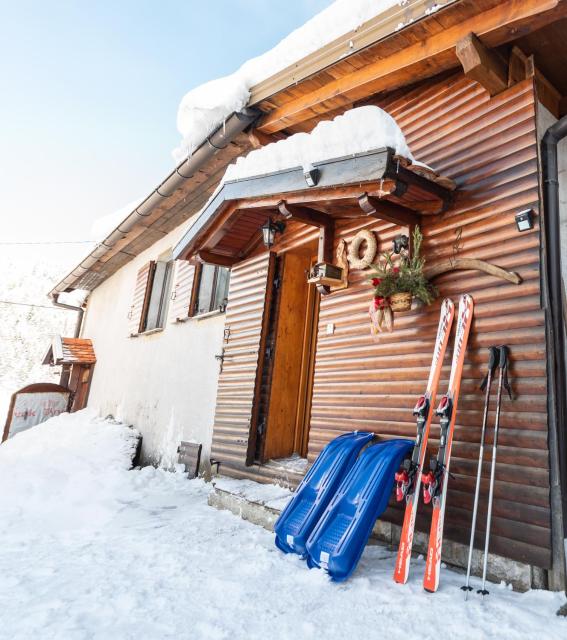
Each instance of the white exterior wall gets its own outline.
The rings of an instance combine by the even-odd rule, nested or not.
[[[567,137],[558,143],[559,190],[560,208],[561,248],[562,268],[562,275],[565,287],[567,284]],[[541,104],[538,104],[538,135],[540,142],[549,127],[558,120]]]
[[[202,461],[209,461],[219,368],[219,363],[213,356],[221,351],[225,318],[224,313],[173,324],[168,317],[163,331],[132,338],[128,336],[128,317],[138,269],[175,245],[188,225],[176,229],[126,265],[92,292],[89,298],[81,335],[92,339],[97,357],[88,403],[103,415],[111,414],[135,426],[143,435],[142,453],[143,461],[168,467],[177,462],[177,446],[182,439],[203,444]]]

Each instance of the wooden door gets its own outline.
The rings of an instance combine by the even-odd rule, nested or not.
[[[311,252],[295,253],[290,252],[281,257],[280,279],[277,303],[273,305],[273,314],[267,348],[267,354],[270,360],[266,380],[267,411],[264,417],[264,433],[260,457],[262,461],[290,456],[294,453],[305,456],[310,402],[308,397],[311,392],[311,371],[314,348],[314,327],[316,296],[306,281],[306,275],[311,263]]]

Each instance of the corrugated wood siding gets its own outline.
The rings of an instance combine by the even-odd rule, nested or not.
[[[195,268],[189,261],[183,260],[175,260],[175,267],[174,282],[169,313],[170,318],[170,322],[178,322],[188,318],[194,280]]]
[[[244,466],[248,451],[248,443],[251,424],[264,317],[265,302],[271,261],[269,253],[265,252],[237,264],[231,271],[226,319],[225,347],[223,368],[219,378],[212,447],[212,458],[223,461],[223,465],[232,464]]]
[[[546,400],[547,395],[544,314],[540,307],[539,225],[531,232],[517,233],[513,214],[524,208],[539,209],[537,149],[533,85],[528,80],[491,99],[478,85],[458,75],[421,88],[381,105],[393,115],[404,132],[415,156],[458,183],[459,191],[454,207],[442,215],[424,218],[424,253],[430,265],[449,259],[456,249],[461,257],[481,258],[520,273],[524,281],[519,287],[478,272],[451,272],[436,279],[441,295],[457,298],[464,291],[475,297],[475,317],[465,362],[451,467],[456,479],[450,481],[445,533],[448,538],[468,544],[483,400],[478,388],[483,375],[489,344],[510,344],[512,358],[511,375],[516,396],[513,402],[504,399],[499,444],[491,550],[504,556],[543,567],[550,566],[550,522]],[[367,311],[371,295],[366,273],[351,271],[349,288],[321,299],[308,457],[312,461],[326,443],[343,432],[363,428],[384,437],[400,436],[414,438],[415,428],[412,412],[416,397],[423,392],[429,369],[440,303],[395,316],[395,331],[372,342]],[[225,446],[223,473],[265,480],[283,475],[270,465],[245,468],[242,449],[227,443],[246,431],[246,417],[231,421],[225,409],[220,437]],[[371,228],[378,234],[380,250],[389,250],[399,227],[362,218],[338,222],[336,240],[350,240],[360,228]],[[288,250],[313,238],[313,229],[289,225],[275,250]],[[237,398],[249,416],[252,373],[248,367],[249,384]],[[417,526],[420,531],[429,531],[429,510],[420,505]],[[485,462],[481,510],[484,515],[490,459],[490,450]],[[384,518],[401,524],[401,509],[392,502]],[[451,354],[449,349],[439,390],[443,393],[448,381]],[[438,425],[432,425],[431,454],[437,450]],[[326,324],[335,324],[335,334],[327,335]],[[479,514],[479,529],[484,528],[484,516]]]
[[[550,532],[544,315],[540,307],[539,268],[539,227],[532,232],[518,234],[513,215],[522,208],[539,208],[534,98],[531,82],[526,82],[492,99],[475,84],[460,77],[411,93],[385,106],[402,128],[415,156],[458,182],[459,192],[455,205],[443,216],[424,218],[424,251],[430,265],[449,259],[457,248],[459,256],[485,259],[520,273],[524,281],[518,287],[475,272],[452,272],[436,279],[442,295],[456,298],[466,290],[475,298],[475,317],[465,364],[453,450],[452,469],[446,520],[446,536],[468,543],[482,410],[482,395],[478,390],[489,345],[506,343],[511,346],[515,401],[503,401],[495,493],[492,550],[508,557],[541,566],[550,565]],[[322,299],[312,410],[309,455],[312,460],[329,440],[347,430],[366,428],[384,436],[414,436],[415,430],[411,410],[426,381],[440,302],[429,308],[395,316],[395,331],[375,344],[369,338],[366,308],[370,293],[363,274],[354,272],[349,289]],[[396,228],[377,224],[367,226],[378,232],[382,248],[388,248]],[[349,240],[360,226],[348,223],[339,226],[338,237]],[[428,510],[421,507],[417,528],[428,531]],[[385,517],[399,524],[402,512],[393,503]],[[440,391],[447,387],[450,360],[447,356]],[[431,436],[431,453],[437,449],[438,426],[434,425]],[[324,328],[328,322],[336,323],[335,335],[327,336]],[[491,454],[487,455],[484,472],[487,477]],[[480,529],[484,528],[484,516],[480,516]]]

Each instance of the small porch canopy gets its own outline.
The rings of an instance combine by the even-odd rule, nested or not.
[[[197,219],[174,249],[174,258],[193,260],[229,267],[245,258],[262,242],[260,227],[269,219],[291,219],[320,228],[319,260],[332,262],[334,220],[370,216],[405,226],[419,224],[422,216],[436,215],[445,210],[451,202],[455,185],[450,179],[441,177],[424,165],[412,164],[388,147],[315,163],[308,168],[296,167],[262,175],[225,182],[203,209]]]
[[[54,366],[57,365],[70,365],[75,364],[92,365],[96,363],[96,358],[93,345],[91,339],[79,338],[68,338],[59,336],[55,336],[43,360],[42,364]]]

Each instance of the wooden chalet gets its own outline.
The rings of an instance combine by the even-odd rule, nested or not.
[[[331,439],[349,430],[369,430],[382,438],[415,436],[413,407],[427,380],[441,297],[470,293],[475,300],[475,314],[465,362],[453,449],[445,534],[451,541],[468,544],[482,417],[482,395],[479,391],[489,345],[509,344],[514,397],[503,401],[490,551],[533,568],[535,584],[558,588],[565,580],[564,540],[567,536],[567,453],[560,351],[553,310],[562,301],[555,288],[549,236],[541,139],[548,125],[567,114],[567,3],[563,0],[458,0],[431,14],[423,1],[410,2],[408,10],[417,19],[396,31],[393,9],[252,89],[246,121],[203,166],[171,189],[158,188],[152,206],[65,279],[54,291],[95,287],[176,224],[192,218],[192,224],[174,250],[174,258],[184,262],[185,284],[191,300],[184,313],[190,317],[195,295],[192,287],[202,263],[231,268],[223,343],[210,456],[219,474],[262,481],[299,482],[303,473],[286,459],[314,458]],[[316,124],[362,104],[380,106],[397,121],[415,158],[434,169],[426,172],[386,149],[315,163],[310,187],[301,167],[228,182],[211,198],[227,164],[246,151],[314,128]],[[441,296],[434,304],[395,315],[395,329],[374,342],[369,331],[368,307],[372,293],[366,270],[350,269],[345,286],[309,285],[306,275],[316,262],[337,263],[337,253],[363,229],[375,232],[379,251],[389,251],[396,236],[409,233],[417,223],[424,234],[423,252]],[[456,258],[483,260],[512,275],[506,280],[480,270],[444,270]],[[261,227],[269,220],[282,223],[270,249],[263,245]],[[534,228],[519,232],[515,214],[531,210]],[[383,518],[400,525],[402,509],[393,501]],[[420,507],[417,528],[426,532],[429,518]],[[450,362],[447,356],[439,390],[446,387]],[[430,435],[432,452],[437,448],[435,424]],[[487,495],[488,457],[481,495]]]

